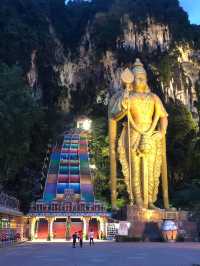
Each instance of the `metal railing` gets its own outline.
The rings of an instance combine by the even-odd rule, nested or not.
[[[6,246],[13,245],[15,243],[20,242],[23,238],[25,236],[21,235],[20,230],[16,229],[8,228],[2,228],[4,229],[0,229],[0,247],[4,247]]]

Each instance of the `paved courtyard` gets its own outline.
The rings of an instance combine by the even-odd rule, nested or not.
[[[90,247],[87,242],[82,249],[78,247],[73,249],[69,243],[26,243],[14,247],[0,248],[0,266],[93,266],[95,265],[112,266],[185,266],[200,265],[200,243],[179,243],[175,244],[157,243],[97,243],[92,247]]]

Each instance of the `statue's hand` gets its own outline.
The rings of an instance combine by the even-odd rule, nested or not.
[[[153,135],[155,131],[154,131],[151,129],[143,133],[144,135],[148,136],[152,136]]]
[[[149,137],[154,136],[156,136],[161,139],[163,138],[163,135],[161,131],[160,130],[158,131],[148,130],[150,131],[145,132],[144,136],[145,135]]]
[[[160,130],[158,131],[154,131],[154,134],[152,135],[154,135],[161,140],[163,137],[163,136]]]
[[[166,132],[167,131],[163,130],[159,129],[161,130],[156,131],[156,135],[161,139],[163,139],[165,137],[166,133]]]
[[[160,129],[159,132],[161,133],[162,137],[165,137],[166,133],[166,130],[162,129]]]
[[[163,137],[163,135],[161,131],[157,131],[159,132],[157,133],[159,138],[162,139]]]

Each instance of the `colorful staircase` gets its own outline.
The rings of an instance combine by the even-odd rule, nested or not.
[[[65,194],[71,191],[75,196],[77,198],[82,201],[90,202],[94,202],[93,188],[89,164],[88,144],[87,137],[86,133],[76,133],[72,134],[65,134],[61,149],[54,148],[52,154],[43,196],[44,201],[62,200],[65,198]]]
[[[79,157],[80,165],[80,175],[81,195],[81,199],[87,202],[91,202],[94,201],[94,196],[92,183],[90,170],[89,165],[89,160],[88,143],[86,135],[80,135]]]
[[[73,191],[76,196],[81,194],[80,193],[80,169],[79,165],[80,165],[78,152],[79,154],[79,142],[80,136],[76,134],[68,134],[64,136],[63,146],[62,144],[60,162],[58,175],[57,184],[57,193],[56,198],[59,199],[63,199],[66,190],[73,190]]]
[[[59,167],[60,159],[60,150],[58,147],[54,147],[52,153],[50,161],[49,169],[47,174],[47,178],[44,191],[43,198],[46,201],[51,201],[55,199],[56,198],[57,180]]]

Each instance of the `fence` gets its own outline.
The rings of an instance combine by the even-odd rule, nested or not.
[[[16,228],[4,228],[0,229],[0,247],[4,247],[6,246],[13,245],[13,244],[21,242],[26,241],[28,240],[29,232],[29,224],[21,224]]]
[[[21,237],[20,232],[16,229],[6,228],[4,229],[0,229],[0,247],[11,245],[17,242],[21,241]]]

